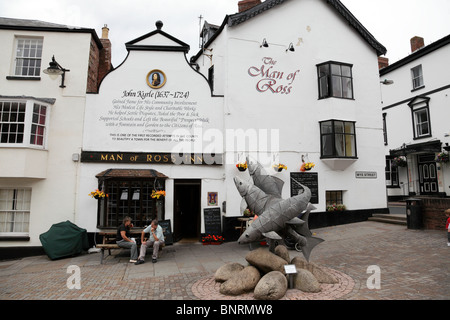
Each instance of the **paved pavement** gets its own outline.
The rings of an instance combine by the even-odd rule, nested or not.
[[[246,265],[245,256],[249,250],[248,245],[239,245],[234,242],[220,245],[206,246],[196,243],[178,243],[165,247],[162,257],[154,264],[149,260],[140,266],[129,263],[129,250],[113,250],[112,255],[106,258],[105,264],[100,265],[100,253],[84,254],[74,257],[52,261],[46,256],[39,256],[7,261],[0,261],[0,300],[180,300],[219,299],[214,293],[202,298],[200,291],[206,289],[214,292],[210,278],[219,267],[228,262],[238,262]],[[345,290],[335,299],[346,300],[450,300],[450,249],[447,245],[446,231],[410,230],[403,226],[370,221],[358,223],[312,230],[317,236],[326,240],[313,250],[310,260],[341,275],[348,281]],[[328,299],[331,297],[317,295],[314,299]],[[291,258],[302,253],[290,251]],[[287,299],[297,299],[291,292]]]

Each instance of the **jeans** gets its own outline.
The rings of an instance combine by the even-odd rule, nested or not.
[[[130,242],[123,240],[121,240],[116,242],[118,246],[122,248],[131,249],[130,256],[131,256],[130,259],[133,260],[137,260],[138,255],[137,248],[137,244],[134,242]]]

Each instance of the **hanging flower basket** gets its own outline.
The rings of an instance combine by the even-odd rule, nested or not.
[[[93,198],[99,200],[97,199],[102,199],[109,196],[107,195],[109,194],[104,193],[104,192],[97,189],[94,191],[90,192],[89,196]]]
[[[283,164],[275,164],[273,165],[272,166],[272,167],[275,171],[280,172],[284,169],[285,170],[287,170],[287,166],[286,166]]]
[[[166,192],[163,190],[158,191],[154,190],[152,190],[152,192],[151,197],[158,200],[161,198],[164,198],[166,196]]]
[[[236,164],[237,169],[242,172],[245,171],[247,171],[245,170],[249,167],[248,166],[247,162],[243,162],[245,163],[240,163]]]
[[[406,167],[407,165],[406,157],[402,156],[398,156],[400,157],[395,157],[392,161],[392,166],[395,167]]]
[[[315,164],[311,162],[303,162],[300,168],[300,169],[301,172],[310,171],[314,166],[315,168]]]
[[[448,163],[449,161],[449,153],[444,151],[445,152],[438,153],[436,156],[435,161],[441,163]]]

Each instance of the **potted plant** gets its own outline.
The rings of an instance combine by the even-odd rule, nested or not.
[[[395,167],[406,167],[407,165],[407,161],[405,156],[398,156],[400,157],[395,157],[392,161],[392,166]]]
[[[248,167],[248,166],[247,162],[243,162],[245,163],[240,163],[236,164],[237,169],[242,172],[246,170]]]
[[[161,196],[163,199],[166,195],[166,192],[163,190],[155,191],[157,190],[152,190],[152,192],[151,197],[158,200],[159,200]]]
[[[213,235],[207,234],[209,235],[204,236],[203,235],[201,240],[203,245],[219,245],[223,243],[225,239],[224,240],[223,236],[217,235]]]
[[[346,208],[345,205],[341,204],[334,204],[330,205],[327,205],[327,212],[340,212],[345,211]]]
[[[449,161],[449,153],[445,151],[442,152],[437,154],[435,160],[436,162],[443,163],[448,163]]]
[[[98,199],[102,199],[106,197],[109,197],[107,196],[109,195],[104,192],[99,190],[100,189],[95,189],[97,190],[90,192],[89,196],[98,200]]]
[[[280,172],[284,169],[287,170],[287,166],[284,165],[284,164],[278,163],[280,164],[273,164],[272,167],[275,171]]]
[[[315,164],[311,162],[303,162],[300,168],[300,169],[301,172],[310,171],[314,166],[315,168]]]

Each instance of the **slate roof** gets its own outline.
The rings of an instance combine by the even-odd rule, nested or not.
[[[236,26],[249,20],[256,16],[269,10],[290,0],[267,0],[245,11],[238,13],[226,16],[223,23],[220,28],[216,33],[204,46],[208,46],[221,32],[226,25],[230,27]],[[324,0],[330,5],[361,35],[364,40],[376,50],[378,56],[386,54],[387,50],[382,44],[378,42],[375,38],[356,18],[339,0]],[[191,60],[195,60],[202,54],[201,50],[196,56],[191,58]]]
[[[95,30],[95,29],[80,27],[59,24],[37,20],[23,19],[8,18],[4,17],[0,17],[0,29],[9,30],[20,30],[35,31],[58,32],[67,32],[86,33],[90,33],[99,48],[103,48],[103,46]]]

